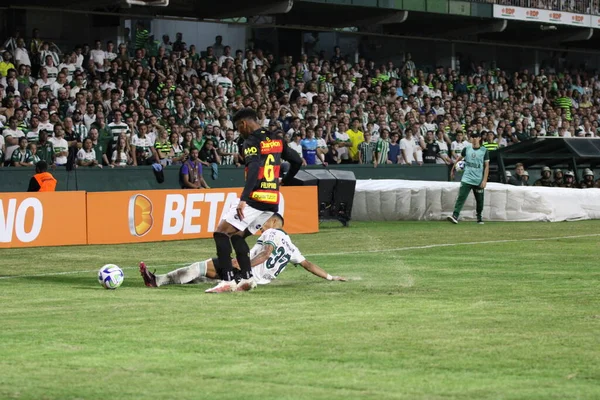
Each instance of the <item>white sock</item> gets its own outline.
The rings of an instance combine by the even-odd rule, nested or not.
[[[171,284],[185,284],[194,281],[194,280],[206,275],[206,262],[197,262],[188,266],[177,269],[168,273],[164,275],[156,275],[156,280],[157,286],[161,286]]]

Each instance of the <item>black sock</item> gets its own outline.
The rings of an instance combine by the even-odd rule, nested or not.
[[[242,279],[248,279],[252,276],[251,267],[251,263],[249,255],[250,249],[243,236],[235,235],[231,237],[231,242],[236,253],[236,258],[240,267]]]
[[[216,244],[217,256],[219,261],[220,277],[222,280],[229,281],[233,280],[233,268],[231,260],[231,252],[232,250],[231,241],[228,235],[216,231],[213,235]]]

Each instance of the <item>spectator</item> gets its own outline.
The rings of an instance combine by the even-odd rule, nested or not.
[[[173,154],[172,144],[168,136],[168,132],[163,128],[160,132],[160,136],[156,140],[154,146],[158,157],[157,161],[163,165],[163,166],[170,165],[170,161]]]
[[[133,166],[144,165],[150,165],[156,162],[158,155],[151,140],[147,135],[148,131],[148,126],[143,121],[140,122],[138,130],[136,134],[131,137],[131,144],[132,148],[135,153],[135,157],[133,159]]]
[[[400,136],[399,136],[398,132],[393,132],[391,136],[389,147],[388,158],[388,162],[392,164],[404,164],[404,152],[401,153],[401,146],[398,141]],[[410,143],[414,146],[414,141],[413,143],[411,139]]]
[[[415,142],[413,136],[413,132],[412,128],[407,128],[405,132],[405,137],[400,140],[399,147],[401,153],[400,158],[401,164],[410,165],[416,163],[416,149]]]
[[[93,142],[91,138],[86,138],[83,142],[83,146],[77,153],[77,166],[84,167],[92,167],[96,166],[102,168],[102,166],[98,161],[95,152],[93,148]]]
[[[29,143],[27,147],[29,151],[30,155],[27,159],[26,162],[30,165],[32,166],[37,164],[37,162],[41,161],[40,157],[37,154],[37,144],[35,143]]]
[[[48,140],[52,143],[52,145],[54,152],[54,164],[57,166],[65,166],[67,163],[67,157],[69,154],[69,145],[65,137],[64,130],[62,126],[57,124],[54,128],[54,136]]]
[[[220,62],[220,57],[224,55],[224,52],[225,48],[222,43],[222,37],[223,36],[219,35],[215,37],[215,42],[212,46],[214,53],[215,57],[219,60],[219,65],[222,65],[222,62]]]
[[[33,157],[30,151],[27,147],[28,142],[26,137],[20,137],[18,140],[18,146],[13,152],[11,158],[11,162],[13,167],[21,167],[32,166],[33,164],[28,161]]]
[[[360,129],[360,120],[356,117],[352,119],[352,124],[351,128],[346,131],[347,136],[348,135],[351,145],[349,148],[349,159],[353,161],[359,161],[359,146],[365,139],[364,133]]]
[[[375,152],[376,144],[371,141],[371,133],[368,132],[364,134],[364,141],[361,142],[359,146],[359,164],[373,164],[376,169],[378,164],[375,156]]]
[[[110,167],[112,168],[117,167],[124,167],[130,165],[132,162],[131,158],[127,149],[127,144],[126,140],[122,135],[117,139],[116,148],[112,151]]]
[[[529,186],[528,182],[529,180],[529,175],[528,171],[523,171],[522,177],[521,175],[522,186]]]
[[[219,154],[221,158],[221,165],[231,165],[240,166],[239,153],[237,145],[234,140],[235,134],[233,129],[227,129],[225,135],[225,139],[219,142]]]
[[[390,147],[389,134],[389,130],[386,128],[384,128],[381,133],[380,137],[376,145],[375,154],[375,159],[378,165],[381,164],[390,164],[392,163],[388,158]]]
[[[449,155],[449,151],[448,147],[449,143],[449,139],[446,137],[445,133],[440,130],[436,134],[436,141],[439,147],[439,153],[435,163],[440,164],[451,165],[452,161]]]
[[[425,139],[422,139],[420,145],[423,152],[423,162],[427,164],[433,164],[437,163],[437,160],[440,155],[440,147],[438,143],[435,139],[433,131],[427,131]]]
[[[9,124],[8,128],[3,128],[2,134],[6,147],[4,157],[5,163],[11,162],[13,153],[19,146],[19,139],[25,136],[23,132],[17,127],[17,118],[13,116],[9,118]]]
[[[47,165],[54,165],[54,149],[52,143],[48,139],[48,132],[45,130],[41,130],[39,134],[39,138],[37,143],[36,156],[47,163]]]
[[[309,127],[306,131],[306,137],[300,142],[302,149],[302,157],[305,161],[307,165],[316,165],[317,155],[318,142],[314,135],[314,129]]]
[[[341,158],[339,155],[339,143],[335,142],[333,142],[330,147],[329,151],[328,152],[325,156],[326,165],[336,165],[341,163]]]
[[[202,174],[202,164],[198,158],[199,154],[199,150],[194,147],[190,149],[189,158],[184,162],[180,169],[180,183],[183,189],[197,189],[204,188],[208,189],[210,188],[205,181]]]
[[[27,130],[26,137],[29,143],[37,143],[39,140],[40,130],[41,132],[39,125],[39,117],[36,115],[34,115],[30,118],[29,127]]]
[[[452,162],[455,163],[458,159],[460,156],[462,151],[469,143],[464,137],[464,135],[462,131],[457,131],[456,135],[456,139],[452,142],[451,147],[451,151],[450,151]],[[485,147],[485,142],[484,145]]]
[[[173,131],[169,137],[170,144],[171,146],[172,152],[170,160],[170,163],[174,165],[180,165],[184,162],[187,157],[182,146],[180,145],[179,138],[179,134]]]
[[[213,139],[207,139],[204,145],[199,154],[199,158],[202,164],[211,168],[211,176],[214,181],[218,178],[218,166],[221,162],[221,159],[215,146]]]
[[[16,65],[19,67],[22,65],[31,67],[32,63],[25,45],[25,42],[23,38],[18,38],[16,42],[16,47],[14,51],[14,57]]]
[[[303,157],[303,152],[302,143],[301,145],[302,138],[301,134],[296,133],[292,136],[292,140],[289,144],[289,147],[293,150],[297,152],[302,159],[303,161],[303,166],[306,166],[307,164],[306,160]]]
[[[515,166],[515,173],[510,179],[508,183],[515,186],[527,186],[524,181],[523,178],[524,173],[526,172],[522,163],[517,163]],[[529,177],[528,173],[526,177]]]
[[[12,69],[14,70],[15,68],[14,64],[12,62],[12,55],[9,51],[5,51],[2,55],[2,61],[0,61],[0,77],[6,77],[8,73],[8,71]]]

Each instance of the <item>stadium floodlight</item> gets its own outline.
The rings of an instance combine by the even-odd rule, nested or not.
[[[169,0],[126,0],[129,5],[151,6],[165,7],[169,5]]]

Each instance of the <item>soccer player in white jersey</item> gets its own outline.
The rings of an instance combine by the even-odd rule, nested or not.
[[[268,284],[282,272],[288,264],[300,265],[306,270],[317,276],[330,281],[347,281],[343,277],[331,275],[317,265],[307,260],[293,243],[288,235],[282,230],[283,224],[283,219],[279,214],[275,214],[263,225],[262,233],[255,246],[251,249],[250,254],[252,269],[252,273],[255,284]],[[192,283],[209,279],[220,279],[218,259],[214,258],[203,261],[196,262],[188,266],[180,268],[163,275],[156,275],[148,270],[144,262],[140,262],[140,272],[144,280],[145,285],[149,287],[158,287],[171,284],[181,284]],[[238,272],[238,267],[234,258],[233,264]]]

